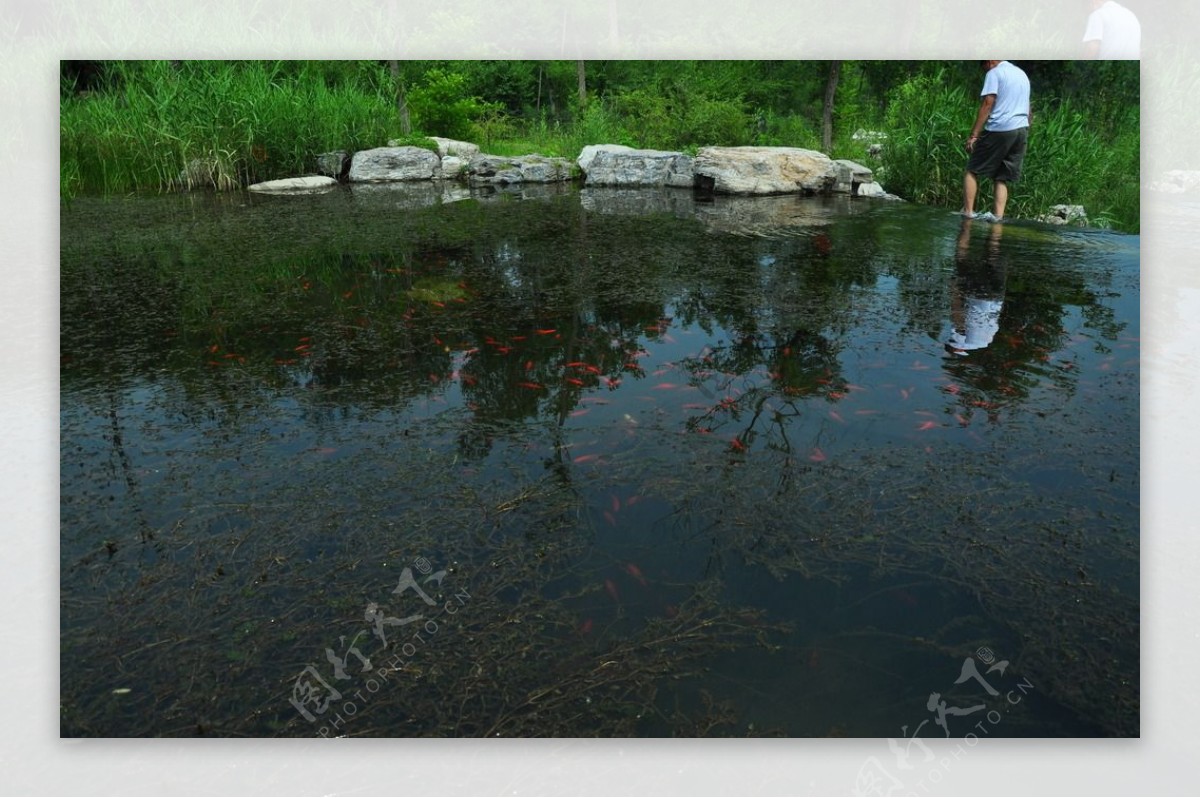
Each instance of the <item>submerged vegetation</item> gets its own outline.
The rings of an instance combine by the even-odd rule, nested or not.
[[[60,118],[61,190],[63,196],[214,185],[223,188],[310,172],[316,153],[383,146],[390,139],[427,135],[470,139],[494,155],[542,154],[574,158],[586,144],[615,143],[637,147],[689,151],[706,145],[765,145],[806,147],[868,163],[889,191],[915,201],[951,206],[961,202],[963,141],[973,119],[982,77],[975,62],[801,61],[341,61],[112,61],[64,63]],[[1139,129],[1139,76],[1137,62],[1036,62],[1021,62],[1034,84],[1035,117],[1024,177],[1012,193],[1010,213],[1031,218],[1060,203],[1084,205],[1093,219],[1130,231],[1138,229]],[[875,130],[887,135],[881,161],[870,160],[855,132]]]
[[[1003,326],[989,350],[947,362],[936,339],[952,302],[945,238],[959,223],[919,205],[887,203],[835,214],[827,198],[734,199],[716,204],[787,204],[814,224],[777,235],[731,235],[670,213],[622,214],[620,205],[587,208],[558,186],[513,202],[503,193],[395,213],[400,188],[340,197],[235,197],[216,193],[79,200],[62,215],[61,733],[66,736],[551,736],[890,735],[920,720],[932,689],[965,706],[990,700],[981,688],[952,686],[964,656],[987,646],[1037,690],[992,736],[1136,735],[1139,728],[1135,257],[1125,236],[1007,224],[963,242],[969,259],[995,248],[1006,261]],[[344,696],[325,712],[311,702],[312,667]],[[435,604],[402,590],[407,568]],[[420,626],[385,623],[422,612]]]

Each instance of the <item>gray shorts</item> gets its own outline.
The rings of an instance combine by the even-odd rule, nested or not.
[[[1019,179],[1028,137],[1028,127],[1007,131],[985,131],[976,144],[967,164],[967,171],[977,175],[999,181],[1012,183]]]

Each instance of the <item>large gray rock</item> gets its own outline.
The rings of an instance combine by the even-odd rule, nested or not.
[[[442,176],[444,180],[455,180],[462,176],[467,168],[468,161],[458,156],[446,155],[441,158],[441,164]]]
[[[439,155],[443,158],[447,156],[456,156],[468,160],[472,157],[480,153],[480,147],[476,144],[439,137],[428,137],[437,143]]]
[[[349,173],[349,181],[354,182],[384,182],[441,179],[441,159],[438,154],[422,148],[409,146],[378,148],[356,152],[353,157]]]
[[[340,180],[347,176],[350,164],[350,154],[343,150],[337,150],[316,155],[316,170],[318,174],[335,178]]]
[[[631,152],[634,148],[623,145],[613,144],[601,144],[599,145],[588,145],[583,148],[580,154],[576,159],[576,163],[585,174],[589,172],[591,163],[597,154],[601,152]]]
[[[566,181],[571,179],[571,162],[564,158],[554,158],[537,155],[506,157],[480,154],[471,158],[466,169],[469,182],[473,185],[507,185],[521,183],[545,183]]]
[[[699,151],[694,161],[695,183],[700,188],[723,194],[775,194],[798,193],[806,194],[831,192],[837,180],[838,170],[829,157],[817,151],[783,147],[706,147]]]
[[[607,149],[596,150],[587,161],[585,185],[589,186],[642,187],[670,186],[691,188],[694,182],[692,158],[681,153],[655,150]]]
[[[847,193],[853,195],[858,193],[857,189],[860,185],[874,182],[872,170],[853,161],[845,159],[834,160],[837,176],[833,190],[838,193]]]

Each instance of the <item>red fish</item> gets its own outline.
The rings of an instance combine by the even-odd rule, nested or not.
[[[565,380],[568,383],[577,386],[584,386],[585,384],[583,381],[576,378],[567,377]]]
[[[825,454],[818,448],[814,447],[810,456],[809,459],[814,462],[822,462],[826,460]]]
[[[539,335],[548,335],[553,334],[557,332],[557,330],[553,328],[547,328],[545,329],[536,329],[535,332]]]
[[[620,500],[618,496],[614,494],[611,498],[611,504],[612,512],[615,513],[620,510]]]
[[[542,385],[534,382],[520,382],[517,384],[521,387],[531,390],[542,390],[545,388]]]
[[[604,585],[606,591],[615,602],[620,602],[618,590],[616,584],[610,579],[606,577]]]
[[[928,430],[938,426],[937,422],[931,421],[926,421],[917,426],[917,430],[922,431]]]
[[[606,520],[610,526],[617,526],[617,522],[614,515],[608,510],[603,511],[603,515]]]
[[[584,408],[573,411],[568,415],[571,417],[578,417],[583,415],[589,412],[589,408]]]
[[[578,629],[579,633],[584,635],[588,634],[592,631],[593,627],[593,621],[590,617],[581,623]]]
[[[835,410],[831,410],[828,415],[834,420],[840,423],[846,423],[843,417]]]
[[[643,586],[647,586],[648,583],[640,569],[635,563],[627,563],[624,568],[625,572],[637,581]]]
[[[573,463],[580,464],[592,461],[597,459],[600,456],[596,454],[585,454],[573,458]]]
[[[731,449],[738,452],[746,451],[747,447],[740,439],[734,438],[731,442]]]
[[[534,366],[534,362],[531,360],[527,360],[524,364],[524,370],[528,371],[532,370]]]

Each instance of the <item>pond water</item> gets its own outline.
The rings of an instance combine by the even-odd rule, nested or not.
[[[78,199],[61,210],[61,730],[65,736],[954,736],[1129,736],[1139,731],[1139,237],[1018,222],[992,225],[905,203],[841,198],[703,198],[686,191],[559,189],[442,194],[433,186],[355,186],[307,196],[185,195]]]

